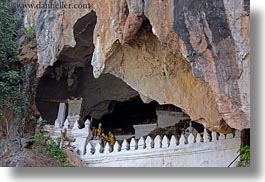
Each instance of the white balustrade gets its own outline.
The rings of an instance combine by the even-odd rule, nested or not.
[[[169,146],[169,140],[167,136],[165,135],[162,140],[162,148],[168,148]]]
[[[213,142],[217,141],[217,133],[216,132],[212,132],[212,140]]]
[[[78,121],[79,120],[75,121],[73,128],[73,130],[79,130],[79,125]]]
[[[90,120],[87,119],[84,124],[85,126],[85,130],[86,128],[87,132],[90,126]]]
[[[146,145],[145,147],[145,142],[143,137],[141,137],[138,142],[138,150],[145,149]]]
[[[212,136],[211,131],[209,134],[205,128],[204,132],[204,136],[203,134],[204,138],[203,136],[204,139],[204,143],[209,142],[213,141],[212,140]]]
[[[146,145],[146,149],[150,149],[154,147],[153,140],[150,136],[147,136],[146,140],[145,141]]]
[[[231,133],[229,134],[221,134],[214,132],[207,132],[206,129],[204,133],[198,133],[195,137],[191,132],[188,136],[188,132],[184,135],[182,134],[178,140],[173,134],[170,139],[165,135],[161,139],[161,135],[157,135],[154,139],[149,136],[142,137],[138,140],[132,138],[129,143],[127,139],[124,139],[122,142],[116,141],[113,147],[107,142],[104,149],[100,143],[93,144],[89,142],[86,147],[86,152],[84,156],[83,153],[85,140],[84,136],[88,136],[90,125],[90,121],[86,120],[85,124],[85,128],[81,129],[78,128],[78,122],[76,121],[74,125],[73,129],[69,128],[69,122],[66,118],[63,128],[67,128],[67,134],[69,137],[73,137],[76,141],[72,143],[75,148],[82,153],[79,157],[84,158],[94,155],[96,156],[102,153],[109,155],[113,153],[123,152],[130,151],[141,152],[141,150],[149,150],[164,149],[169,147],[174,148],[180,148],[184,146],[186,147],[191,146],[196,144],[196,145],[209,142],[216,142],[227,139],[231,139],[240,137],[240,131],[236,131],[235,135]],[[57,121],[56,127],[58,128],[60,122]],[[56,134],[54,140],[57,140],[58,136]],[[80,133],[83,133],[83,135],[76,135]]]
[[[177,145],[176,137],[173,135],[172,134],[170,141],[170,147],[176,147]]]
[[[198,133],[196,136],[196,138],[195,143],[199,143],[203,141],[201,135]]]
[[[85,156],[86,156],[90,155],[94,153],[93,147],[91,143],[88,143],[86,148],[86,152]]]
[[[64,123],[63,128],[69,129],[69,122],[67,118]]]
[[[119,145],[118,141],[116,141],[113,147],[113,153],[121,152],[120,151],[120,143]]]
[[[110,153],[111,149],[109,143],[107,142],[104,149],[104,154],[106,154]]]
[[[94,154],[96,155],[101,153],[101,148],[102,148],[100,143],[97,143],[95,147],[95,153]]]
[[[180,139],[179,140],[179,146],[181,146],[185,145],[185,139],[184,135],[181,135]]]
[[[188,143],[191,144],[196,143],[194,142],[195,140],[193,134],[190,134],[188,137]]]
[[[161,136],[159,135],[157,135],[154,140],[154,148],[161,148],[162,146]]]
[[[130,142],[130,150],[136,150],[137,149],[137,145],[135,144],[137,144],[134,138],[132,138]]]
[[[121,151],[125,151],[129,150],[129,144],[127,140],[125,139],[124,139],[121,147]]]

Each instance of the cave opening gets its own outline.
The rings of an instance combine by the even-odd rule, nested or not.
[[[93,75],[93,69],[91,65],[92,54],[94,50],[93,37],[94,30],[97,20],[96,12],[92,12],[81,18],[77,21],[74,27],[74,34],[76,42],[75,48],[65,47],[60,54],[58,59],[54,64],[54,65],[47,68],[44,74],[40,79],[36,91],[36,97],[35,99],[37,107],[43,119],[48,121],[52,125],[57,118],[59,105],[61,103],[67,103],[67,99],[72,96],[76,98],[81,96],[83,100],[81,109],[84,116],[94,117],[93,118],[96,124],[102,120],[105,126],[109,128],[111,123],[114,127],[121,125],[127,133],[132,132],[132,124],[143,122],[149,122],[156,119],[155,107],[158,103],[154,102],[145,105],[140,98],[139,93],[130,87],[122,80],[110,74],[104,74],[100,76],[100,78],[95,79]],[[122,123],[122,119],[130,123],[131,124]],[[68,111],[67,112],[68,106],[66,108],[66,116]],[[84,123],[78,123],[82,126]]]
[[[149,103],[143,103],[143,102],[139,96],[138,96],[134,98],[123,102],[113,101],[111,102],[109,106],[112,111],[112,112],[107,114],[103,116],[99,119],[93,119],[93,126],[97,128],[98,128],[98,124],[101,123],[103,129],[103,133],[107,134],[110,131],[115,134],[118,135],[133,135],[135,131],[133,130],[136,130],[132,127],[135,125],[150,124],[154,124],[158,122],[157,121],[156,109],[159,104],[155,101],[153,101]],[[87,116],[87,118],[91,118],[91,116]]]
[[[136,130],[135,125],[148,125],[149,129],[148,132],[158,127],[163,128],[175,124],[180,120],[190,118],[181,109],[173,105],[168,104],[162,105],[155,101],[144,103],[139,95],[139,93],[126,84],[124,81],[110,74],[102,74],[99,78],[95,79],[93,75],[93,68],[91,65],[91,61],[94,50],[93,37],[94,30],[97,20],[96,12],[92,12],[81,18],[77,21],[74,27],[74,33],[76,44],[75,48],[68,47],[64,47],[57,61],[54,65],[47,68],[44,74],[40,79],[36,91],[36,105],[43,119],[47,121],[49,124],[53,124],[57,118],[59,105],[61,103],[67,103],[69,97],[82,97],[82,102],[80,114],[83,118],[82,123],[79,122],[80,127],[84,127],[84,120],[93,118],[92,124],[96,129],[101,122],[105,133],[110,131],[118,135],[133,135]],[[146,20],[142,26],[150,31],[150,23]],[[65,116],[66,118],[70,106],[66,106]]]
[[[182,109],[171,104],[166,104],[160,105],[157,101],[152,101],[149,103],[144,103],[139,96],[123,102],[112,101],[108,108],[113,112],[108,113],[104,115],[99,119],[92,119],[91,115],[87,115],[86,118],[92,120],[92,125],[95,130],[99,127],[99,123],[101,123],[101,127],[105,136],[109,132],[113,132],[118,139],[130,138],[134,136],[137,138],[146,135],[155,129],[160,128],[164,128],[175,125],[177,123],[181,120],[186,120],[191,118],[181,110]]]
[[[59,103],[66,103],[68,98],[71,96],[78,97],[80,94],[80,79],[83,79],[84,75],[87,74],[91,77],[89,73],[91,70],[90,62],[94,49],[93,38],[93,34],[97,19],[96,13],[93,11],[78,20],[74,26],[74,34],[76,45],[74,48],[70,47],[64,47],[59,56],[57,61],[53,65],[48,67],[43,75],[39,80],[36,90],[36,105],[43,119],[47,120],[49,123],[53,124],[57,116],[58,111]]]

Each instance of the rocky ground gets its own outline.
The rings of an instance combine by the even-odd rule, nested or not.
[[[0,159],[0,166],[5,167],[61,167],[63,166],[56,161],[56,160],[45,154],[37,152],[33,150],[29,149],[23,149],[19,150],[17,152],[11,153]]]

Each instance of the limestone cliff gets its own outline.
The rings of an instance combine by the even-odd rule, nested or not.
[[[140,94],[144,101],[156,100],[161,104],[173,104],[181,108],[194,120],[205,124],[207,128],[217,131],[228,132],[229,126],[240,130],[250,127],[250,105],[249,101],[250,95],[249,91],[250,71],[249,30],[249,0],[158,0],[64,0],[65,4],[89,4],[88,8],[72,9],[26,9],[25,26],[33,26],[36,34],[38,67],[37,72],[37,77],[42,77],[46,70],[60,60],[77,63],[80,59],[89,61],[89,55],[93,54],[91,62],[95,79],[108,72],[121,79]],[[79,34],[86,33],[85,29],[93,32],[94,28],[93,39],[83,39]],[[96,17],[95,29],[88,21]],[[77,48],[78,41],[83,46]],[[81,21],[83,26],[75,25]],[[28,1],[37,4],[37,0]],[[86,16],[91,18],[81,19]],[[49,0],[43,1],[49,4]]]

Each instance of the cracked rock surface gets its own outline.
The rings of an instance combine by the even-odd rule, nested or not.
[[[173,104],[183,109],[193,120],[204,124],[208,129],[226,133],[232,128],[239,129],[250,128],[250,95],[249,91],[250,79],[249,17],[249,0],[197,0],[104,0],[98,1],[88,0],[65,0],[65,3],[90,3],[90,9],[81,9],[75,10],[63,9],[51,10],[43,9],[26,12],[25,20],[34,27],[36,33],[38,65],[38,72],[37,77],[41,77],[47,68],[54,65],[58,58],[67,55],[66,48],[74,48],[82,39],[76,41],[75,34],[83,30],[74,28],[78,20],[92,12],[96,14],[97,20],[93,35],[94,50],[83,50],[93,54],[91,62],[95,79],[108,72],[122,80],[139,93],[144,100],[155,100],[162,104]],[[36,0],[31,0],[31,2],[39,2]]]

